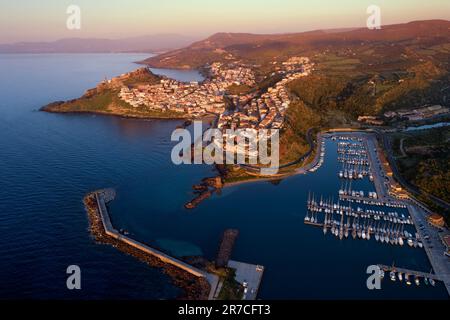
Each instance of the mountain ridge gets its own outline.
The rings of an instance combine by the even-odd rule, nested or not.
[[[189,45],[196,40],[196,38],[177,34],[156,34],[116,39],[100,38],[81,38],[77,37],[60,39],[53,41],[31,42],[21,42],[0,44],[0,53],[89,53],[132,52],[154,53],[178,48]]]
[[[391,45],[387,42],[393,42],[403,46],[407,42],[428,45],[432,42],[450,41],[450,20],[422,20],[411,22],[384,26],[378,30],[370,30],[366,28],[358,28],[332,32],[325,30],[315,30],[298,33],[272,34],[230,33],[223,32],[217,33],[203,40],[195,42],[189,46],[146,59],[142,63],[155,67],[166,68],[198,68],[207,63],[223,60],[226,53],[252,62],[267,62],[271,58],[278,55],[312,54],[318,51],[333,47],[335,49],[341,47],[358,45],[362,43],[386,42],[384,45]]]

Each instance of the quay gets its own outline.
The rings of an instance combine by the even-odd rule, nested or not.
[[[339,198],[343,200],[351,200],[365,202],[368,204],[378,206],[382,206],[386,204],[388,202],[373,198],[365,197],[346,195],[339,195]]]
[[[415,225],[422,225],[424,229],[417,228],[417,231],[422,239],[428,234],[430,240],[424,241],[424,247],[434,271],[439,277],[444,284],[450,297],[450,266],[449,258],[443,254],[444,250],[445,250],[438,233],[435,228],[430,225],[426,220],[427,212],[419,206],[412,200],[408,207],[408,209]]]
[[[408,274],[412,276],[416,276],[421,278],[425,278],[432,279],[436,281],[443,281],[443,279],[437,275],[432,273],[428,273],[402,268],[397,267],[393,266],[388,266],[380,264],[377,266],[384,271],[387,272],[392,272],[390,271],[399,272],[404,274]]]
[[[260,285],[264,271],[264,267],[262,266],[254,265],[236,261],[230,260],[228,263],[228,267],[236,270],[235,280],[244,286],[244,295],[242,300],[256,300],[257,295]]]
[[[428,257],[434,272],[437,276],[444,284],[449,295],[450,295],[450,267],[449,258],[442,254],[445,250],[438,233],[436,229],[427,223],[427,217],[430,212],[419,202],[410,197],[410,199],[401,201],[402,203],[406,205],[411,218],[421,239],[424,239],[427,234],[431,238],[427,241],[423,241],[423,245]],[[365,137],[368,146],[370,158],[374,172],[375,183],[377,190],[380,188],[382,192],[378,195],[387,200],[392,199],[388,192],[389,188],[389,183],[383,178],[388,177],[381,163],[379,153],[381,153],[378,143],[374,134],[367,133]],[[418,226],[423,226],[423,230]]]
[[[105,234],[110,237],[137,249],[144,253],[151,255],[166,263],[170,264],[187,272],[199,278],[203,278],[207,280],[210,286],[210,291],[208,297],[209,301],[213,299],[219,280],[218,276],[204,271],[194,267],[180,260],[170,256],[156,249],[128,237],[122,234],[115,229],[112,224],[110,218],[106,205],[106,204],[114,199],[116,193],[111,189],[104,189],[106,190],[101,190],[94,193]]]
[[[329,224],[325,225],[324,223],[317,222],[305,221],[304,224],[322,228],[332,229],[333,226]],[[376,234],[376,231],[367,229],[365,230],[366,234],[369,233],[372,235],[372,234]],[[399,235],[397,238],[397,239],[402,238],[403,240],[407,240],[408,238],[403,235]],[[349,227],[347,228],[348,232],[352,232],[355,228],[351,227]],[[339,229],[339,226],[336,226],[337,229]],[[358,230],[357,228],[356,230]],[[367,240],[369,240],[368,238]]]
[[[388,174],[390,169],[385,167],[389,165],[382,159],[384,158],[374,133],[369,131],[365,132],[361,131],[345,132],[336,131],[328,133],[327,137],[343,137],[346,139],[357,139],[363,143],[367,152],[370,167],[370,171],[373,177],[373,181],[378,198],[356,197],[349,195],[339,195],[340,199],[359,203],[396,208],[406,208],[409,214],[411,224],[414,224],[416,235],[416,240],[420,241],[427,255],[432,267],[432,274],[423,272],[393,267],[379,266],[386,270],[395,271],[430,279],[441,281],[445,286],[450,296],[450,264],[449,259],[444,253],[446,249],[440,237],[439,230],[428,223],[427,218],[431,213],[425,206],[410,195],[397,195],[393,190],[395,183],[392,176]],[[305,220],[305,224],[323,228],[325,234],[330,226],[319,222],[315,219],[309,220],[308,214]],[[342,230],[337,222],[336,228],[340,228],[339,235],[342,239]],[[349,225],[347,225],[348,231],[352,231]],[[413,239],[411,232],[409,238]],[[403,235],[397,234],[404,239]]]
[[[378,206],[384,206],[394,208],[402,208],[404,209],[408,207],[404,204],[404,202],[396,199],[386,198],[382,200],[377,198],[362,197],[360,196],[344,195],[342,194],[338,196],[340,200],[349,200],[353,201],[357,203],[362,203],[367,205]]]

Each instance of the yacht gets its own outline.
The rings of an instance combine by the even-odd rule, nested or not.
[[[416,276],[415,279],[415,283],[418,287],[420,284],[420,278]]]
[[[390,273],[390,277],[391,281],[396,281],[396,275],[395,271],[391,271]]]
[[[406,285],[407,284],[409,286],[412,284],[409,278],[409,274],[405,274]]]
[[[413,239],[408,239],[407,242],[410,247],[413,247],[414,245],[413,241],[411,240]]]
[[[309,222],[310,220],[309,215],[308,217],[308,212],[304,219],[305,222]]]

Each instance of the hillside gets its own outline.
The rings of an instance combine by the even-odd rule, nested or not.
[[[155,84],[160,82],[161,78],[153,74],[146,68],[141,68],[137,70],[114,78],[108,81],[103,81],[94,88],[87,90],[85,94],[79,98],[67,101],[59,101],[51,103],[41,108],[42,111],[54,113],[89,113],[110,115],[134,118],[184,118],[184,114],[177,114],[169,112],[158,112],[142,108],[135,108],[130,105],[119,98],[119,93],[122,86],[135,87],[141,85]]]
[[[359,115],[380,115],[390,110],[415,108],[427,104],[450,105],[450,21],[438,20],[429,20],[386,26],[379,30],[369,30],[365,28],[346,30],[322,30],[291,34],[265,35],[222,33],[216,34],[205,40],[197,42],[186,48],[173,51],[145,60],[144,63],[154,67],[171,68],[200,68],[213,62],[236,62],[252,66],[259,84],[270,80],[272,73],[280,70],[280,65],[293,56],[308,56],[315,64],[315,69],[310,76],[293,81],[289,86],[293,101],[288,111],[287,126],[281,133],[282,145],[281,152],[282,164],[297,158],[307,150],[306,133],[310,127],[323,128],[327,127],[354,126]]]
[[[266,79],[270,73],[276,71],[279,65],[290,57],[297,55],[308,56],[317,65],[312,77],[301,79],[291,85],[292,92],[310,108],[327,112],[334,109],[353,115],[353,119],[362,114],[379,114],[387,110],[414,107],[429,103],[438,104],[448,104],[450,72],[450,21],[440,20],[428,20],[385,26],[380,30],[370,30],[363,28],[348,30],[321,30],[302,33],[267,35],[220,33],[182,49],[173,51],[147,59],[142,62],[154,67],[169,68],[201,68],[207,64],[214,62],[236,62],[245,63],[252,66],[260,82]]]
[[[380,30],[370,30],[363,28],[330,32],[323,30],[300,33],[267,35],[262,35],[238,33],[218,33],[202,41],[197,42],[185,48],[173,51],[142,61],[154,67],[187,68],[199,68],[205,64],[220,60],[226,60],[232,57],[251,63],[265,64],[275,60],[282,60],[291,55],[313,55],[328,50],[338,51],[348,49],[355,50],[362,53],[369,48],[376,49],[374,53],[376,56],[383,53],[392,54],[402,53],[408,48],[414,47],[418,49],[427,48],[444,43],[448,43],[450,35],[450,22],[443,20],[431,20],[427,21],[420,21],[403,24],[385,26]]]

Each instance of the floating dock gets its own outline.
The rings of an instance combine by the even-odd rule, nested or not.
[[[378,267],[384,271],[386,272],[390,272],[392,271],[410,275],[422,278],[426,278],[435,280],[436,281],[443,281],[439,276],[435,274],[418,271],[392,266],[388,266],[379,264]]]

